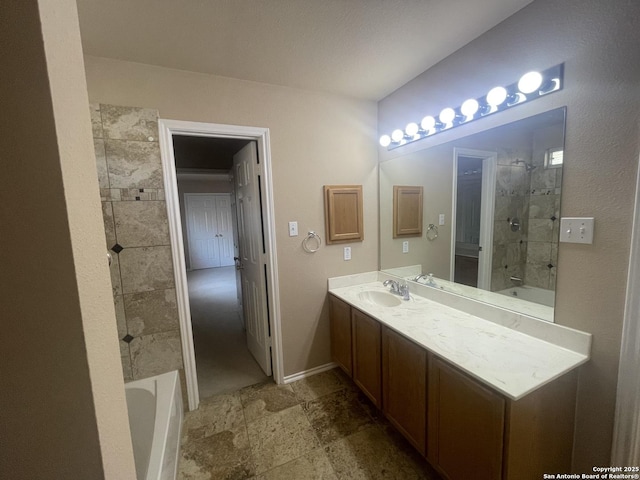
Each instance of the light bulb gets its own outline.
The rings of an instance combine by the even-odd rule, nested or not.
[[[406,126],[405,130],[406,134],[412,137],[416,135],[419,131],[419,127],[415,122],[411,122]]]
[[[489,91],[486,97],[486,100],[489,105],[496,107],[502,104],[506,99],[508,94],[506,88],[499,86],[495,87]]]
[[[397,129],[392,132],[391,137],[394,142],[399,142],[404,138],[404,134],[402,130],[398,129]]]
[[[522,93],[527,94],[531,93],[539,89],[542,83],[543,79],[542,75],[539,72],[534,71],[526,73],[522,76],[518,83],[518,88]]]
[[[451,108],[447,107],[440,112],[439,119],[446,125],[451,125],[455,117],[455,111]]]
[[[475,114],[479,108],[479,103],[474,99],[468,99],[462,104],[461,109],[461,113],[470,120]]]
[[[428,132],[434,129],[436,124],[435,118],[431,116],[426,116],[422,119],[421,123],[421,127]]]
[[[390,136],[385,134],[381,136],[379,142],[382,147],[388,147],[391,143],[391,138]]]

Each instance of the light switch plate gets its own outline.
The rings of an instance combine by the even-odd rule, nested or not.
[[[445,214],[439,214],[439,225],[441,226],[445,225]]]
[[[407,241],[403,241],[402,244],[402,253],[408,253],[409,251],[409,242]]]
[[[560,242],[569,243],[593,244],[594,223],[594,217],[563,217],[560,221]]]
[[[344,247],[344,255],[343,257],[345,261],[351,260],[351,247]]]
[[[291,237],[298,236],[298,225],[296,221],[292,221],[288,223],[289,229],[289,236]]]

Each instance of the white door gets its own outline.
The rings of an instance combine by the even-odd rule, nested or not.
[[[477,288],[490,291],[492,267],[495,196],[497,161],[497,153],[493,152],[460,148],[454,148],[453,191],[451,263],[450,274],[452,281],[455,277],[455,259],[457,232],[456,225],[457,221],[458,157],[470,157],[482,160],[482,170],[481,189],[479,241]]]
[[[191,269],[199,269],[233,265],[233,239],[231,217],[230,196],[226,194],[185,194],[185,208],[187,220],[187,227],[190,263]]]
[[[234,264],[234,254],[233,233],[231,209],[231,202],[230,195],[216,195],[216,222],[218,245],[220,264],[219,266],[230,266]]]
[[[239,247],[239,257],[238,267],[241,272],[241,287],[248,348],[266,375],[271,375],[271,343],[267,303],[266,269],[261,206],[260,201],[260,176],[256,146],[255,142],[251,142],[234,155],[234,176],[238,225]]]
[[[239,249],[238,217],[237,214],[238,210],[235,195],[231,196],[231,208],[233,227],[233,241],[234,255],[233,259],[236,266],[236,288],[237,296],[238,314],[243,327],[246,329],[244,317],[242,295],[242,286],[241,265]],[[231,178],[234,179],[234,173]],[[231,180],[235,183],[235,180]]]

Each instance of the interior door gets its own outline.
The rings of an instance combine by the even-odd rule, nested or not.
[[[251,142],[234,155],[234,180],[235,184],[239,242],[239,263],[237,267],[241,272],[242,296],[248,348],[266,375],[271,375],[271,343],[267,303],[266,272],[265,254],[260,196],[260,176],[256,144]]]
[[[490,291],[492,267],[497,155],[495,152],[454,148],[454,190],[452,224],[453,233],[450,278],[456,282],[462,283]],[[474,191],[464,191],[464,184],[475,183]]]
[[[214,195],[191,195],[187,194],[185,196],[190,264],[191,269],[200,269],[220,266],[220,260],[218,246],[216,210],[216,199]]]
[[[244,318],[242,295],[242,286],[241,265],[239,249],[239,240],[237,206],[235,194],[231,196],[231,209],[233,233],[233,258],[236,268],[236,286],[237,298],[238,314],[243,327],[246,329],[246,326]],[[233,183],[235,184],[235,172],[232,178]]]
[[[233,234],[231,210],[231,201],[229,195],[225,194],[223,195],[216,195],[216,217],[217,243],[219,258],[219,266],[230,266],[234,264],[234,255]]]

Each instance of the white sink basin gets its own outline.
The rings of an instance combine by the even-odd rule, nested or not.
[[[401,303],[401,299],[397,296],[390,293],[373,290],[368,291],[363,291],[358,294],[358,299],[365,302],[378,306],[390,307],[399,306]]]

